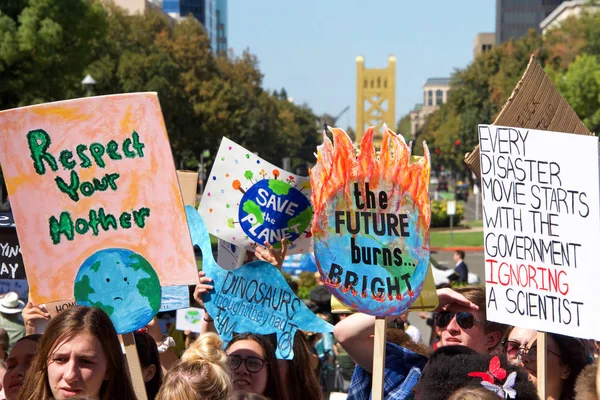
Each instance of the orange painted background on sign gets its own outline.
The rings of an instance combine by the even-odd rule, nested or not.
[[[72,298],[74,280],[78,270],[87,257],[99,250],[107,248],[126,248],[138,253],[148,260],[159,276],[161,286],[196,284],[197,280],[196,264],[168,138],[157,95],[153,93],[137,93],[81,99],[45,104],[0,112],[0,161],[6,182],[29,283],[31,300],[37,304]],[[117,229],[110,228],[106,231],[100,227],[97,237],[90,230],[84,234],[75,233],[72,241],[61,235],[59,244],[53,244],[48,221],[54,215],[58,220],[63,211],[70,212],[74,223],[78,217],[89,221],[89,211],[102,208],[117,218]],[[79,191],[79,201],[75,202],[58,188],[55,178],[60,176],[67,183],[71,182],[71,170],[65,169],[58,159],[62,150],[70,150],[77,164],[74,168],[82,182],[101,178],[110,173],[119,173],[116,190],[97,191],[87,198]],[[53,171],[45,161],[46,172],[42,176],[35,171],[27,136],[28,132],[43,129],[52,138],[47,152],[55,157],[59,170]],[[77,145],[99,143],[106,146],[112,139],[119,144],[118,152],[123,158],[115,161],[104,153],[105,168],[98,166],[91,157],[92,167],[82,168],[76,150]],[[119,226],[119,217],[124,212],[136,211],[143,207],[151,209],[143,228],[136,225],[132,216],[130,229]],[[135,131],[139,136],[139,141],[144,144],[143,157],[128,158],[123,155],[122,145]],[[89,149],[84,153],[90,157]]]

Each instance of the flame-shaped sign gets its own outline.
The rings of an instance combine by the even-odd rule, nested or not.
[[[312,226],[317,264],[326,286],[343,303],[361,312],[378,316],[401,314],[419,296],[427,273],[430,252],[429,245],[430,206],[428,192],[430,169],[429,151],[424,143],[424,157],[411,157],[411,149],[401,137],[385,127],[379,156],[375,151],[372,144],[374,129],[369,127],[363,138],[359,155],[355,157],[355,150],[351,140],[342,129],[330,128],[334,139],[333,144],[324,133],[324,144],[318,147],[317,163],[310,173],[314,214]]]

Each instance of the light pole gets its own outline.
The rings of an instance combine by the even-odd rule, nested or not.
[[[90,97],[91,95],[91,90],[92,88],[96,83],[95,79],[90,75],[89,74],[82,80],[82,84],[86,89],[86,97]]]

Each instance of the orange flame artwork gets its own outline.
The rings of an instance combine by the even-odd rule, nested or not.
[[[429,201],[430,155],[425,143],[423,157],[411,157],[411,148],[403,138],[384,126],[383,138],[379,155],[373,147],[374,127],[365,132],[358,156],[351,140],[342,129],[328,128],[333,135],[333,144],[324,132],[324,143],[318,147],[317,163],[310,172],[314,216],[312,227],[317,265],[327,287],[341,302],[361,312],[378,316],[398,314],[407,309],[421,292],[429,264],[429,230],[431,214]]]

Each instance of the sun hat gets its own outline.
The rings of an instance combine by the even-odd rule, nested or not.
[[[3,296],[0,300],[0,312],[6,314],[15,314],[21,312],[25,305],[23,301],[19,300],[17,292],[9,292]]]

